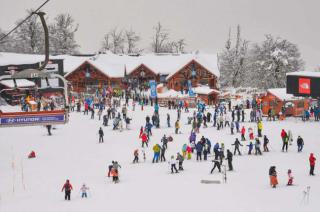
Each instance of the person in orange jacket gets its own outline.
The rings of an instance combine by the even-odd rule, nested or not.
[[[114,183],[118,183],[119,181],[119,174],[117,169],[113,167],[111,170],[110,175],[112,176],[113,180]]]
[[[73,189],[72,185],[71,185],[69,180],[67,179],[65,184],[64,184],[62,188],[62,192],[65,191],[65,200],[69,200],[70,202],[71,194],[71,190],[73,190]]]

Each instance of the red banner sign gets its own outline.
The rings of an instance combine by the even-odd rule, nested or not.
[[[306,78],[299,78],[299,93],[302,94],[310,94],[311,92],[311,86],[310,79]]]

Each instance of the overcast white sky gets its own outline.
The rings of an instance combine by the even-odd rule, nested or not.
[[[223,47],[230,27],[235,31],[237,23],[241,25],[244,38],[253,42],[262,41],[265,34],[271,34],[285,38],[299,46],[303,58],[306,62],[306,69],[310,70],[320,64],[320,30],[319,25],[320,15],[319,11],[320,5],[320,0],[192,0],[68,0],[51,0],[43,9],[51,19],[59,13],[70,13],[80,26],[76,38],[81,47],[81,53],[96,52],[99,48],[104,34],[117,25],[119,29],[131,27],[142,36],[141,47],[148,48],[151,41],[153,26],[159,21],[170,30],[172,39],[185,38],[188,45],[187,50],[198,50],[210,53],[220,52]],[[26,16],[25,10],[29,8],[35,8],[45,0],[0,0],[0,28],[8,30],[14,26],[16,20]]]

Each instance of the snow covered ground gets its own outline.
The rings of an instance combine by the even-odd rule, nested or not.
[[[184,211],[298,211],[310,211],[314,212],[320,210],[320,188],[319,171],[316,163],[315,177],[308,176],[309,166],[308,158],[311,151],[319,158],[320,149],[319,140],[320,136],[319,123],[303,123],[299,120],[291,119],[280,122],[264,122],[263,134],[269,135],[271,152],[261,156],[247,155],[247,148],[242,147],[243,156],[234,156],[234,165],[235,171],[227,173],[228,180],[227,184],[200,184],[201,179],[214,180],[222,180],[222,175],[216,171],[211,176],[209,172],[212,167],[211,157],[208,161],[196,162],[194,155],[192,160],[183,162],[185,171],[178,174],[170,174],[167,163],[152,164],[152,147],[155,143],[159,143],[163,134],[172,135],[174,140],[168,147],[167,158],[181,150],[183,144],[188,142],[188,138],[191,126],[187,124],[187,116],[192,116],[192,111],[188,114],[182,113],[181,129],[182,134],[174,135],[174,129],[166,127],[166,113],[171,113],[171,126],[176,118],[176,111],[160,108],[161,129],[153,129],[153,135],[147,153],[147,161],[136,164],[132,164],[134,148],[140,148],[139,129],[145,122],[145,115],[152,115],[152,108],[147,106],[143,112],[137,107],[135,112],[129,111],[129,116],[133,118],[131,130],[113,131],[111,127],[104,127],[105,141],[102,145],[98,143],[98,130],[102,122],[97,120],[90,120],[90,115],[86,116],[75,112],[71,114],[70,122],[64,126],[57,126],[53,132],[53,136],[47,136],[46,127],[0,128],[0,212],[40,212],[75,211],[79,212],[102,211]],[[201,129],[197,139],[203,135],[213,142],[224,142],[228,150],[236,137],[241,135],[231,136],[229,128],[218,131],[212,127]],[[294,139],[301,134],[306,144],[302,153],[297,153],[296,143],[289,147],[289,153],[281,153],[281,143],[280,132],[282,128],[292,130]],[[107,167],[113,160],[117,160],[121,164],[119,184],[113,184],[110,179],[106,177]],[[275,189],[270,188],[268,173],[270,165],[276,165],[278,173],[279,186]],[[74,188],[70,202],[64,200],[64,195],[61,191],[62,185],[69,178]],[[89,199],[80,199],[79,189],[84,182],[90,189]],[[309,204],[302,204],[303,192],[307,186],[311,186]],[[295,186],[287,187],[287,171],[290,167],[293,172]],[[27,155],[33,149],[37,154],[37,159],[27,159]],[[252,126],[256,129],[255,124],[245,123],[245,127]]]

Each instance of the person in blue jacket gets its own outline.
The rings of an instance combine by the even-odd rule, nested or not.
[[[200,160],[201,161],[202,160],[202,156],[203,146],[201,142],[200,141],[196,144],[195,149],[196,147],[197,157],[197,161]]]
[[[214,145],[213,149],[215,156],[215,160],[217,160],[219,156],[219,149],[220,147],[218,142]]]
[[[248,146],[247,144],[248,148],[249,146],[248,155],[252,155],[251,154],[253,147],[253,143],[251,141]]]
[[[153,125],[149,122],[148,122],[145,127],[146,130],[149,138],[150,135],[152,135],[152,133],[151,129]]]

